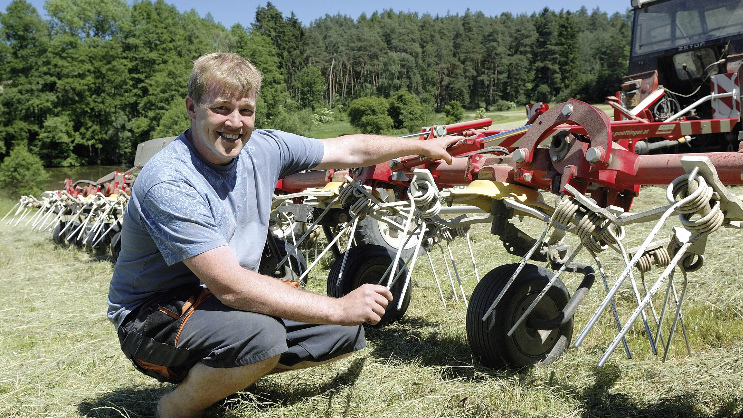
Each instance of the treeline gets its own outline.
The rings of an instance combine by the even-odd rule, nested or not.
[[[626,71],[630,38],[629,15],[609,15],[598,10],[556,11],[546,9],[531,15],[502,14],[496,18],[469,11],[462,15],[433,16],[389,11],[353,17],[326,15],[304,28],[294,15],[285,16],[270,3],[257,8],[253,23],[225,28],[209,15],[202,17],[193,11],[182,12],[161,0],[142,0],[128,6],[125,0],[46,0],[47,20],[25,0],[13,0],[0,18],[0,159],[16,145],[23,146],[49,166],[132,163],[137,144],[156,137],[176,135],[189,125],[183,102],[192,61],[201,54],[214,51],[233,51],[253,61],[265,73],[256,126],[301,131],[304,124],[327,120],[330,114],[344,112],[354,99],[365,97],[412,97],[429,111],[442,111],[454,103],[472,110],[497,110],[537,101],[552,102],[574,97],[588,101],[599,101],[615,91]]]

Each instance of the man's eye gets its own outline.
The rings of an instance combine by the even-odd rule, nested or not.
[[[241,109],[241,114],[246,116],[250,116],[255,112],[251,109],[243,109],[242,111]]]

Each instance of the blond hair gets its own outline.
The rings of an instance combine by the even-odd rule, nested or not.
[[[188,96],[198,104],[200,104],[209,87],[213,85],[227,92],[237,94],[244,97],[252,93],[257,96],[261,86],[262,74],[255,66],[246,59],[234,53],[217,52],[201,56],[195,60],[188,84]]]

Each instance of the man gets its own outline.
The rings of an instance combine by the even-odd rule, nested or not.
[[[405,155],[420,155],[452,162],[446,148],[458,139],[448,137],[425,141],[366,135],[351,135],[333,139],[317,140],[273,130],[253,130],[261,75],[249,62],[235,54],[213,53],[196,59],[189,82],[186,106],[191,122],[190,128],[150,160],[137,178],[124,216],[121,249],[110,286],[108,316],[116,326],[124,353],[141,372],[179,385],[159,400],[156,413],[160,418],[200,416],[209,405],[251,385],[258,378],[272,372],[304,368],[342,357],[365,346],[362,323],[378,323],[393,295],[382,285],[365,285],[338,299],[299,290],[257,272],[267,232],[273,189],[278,178],[310,168],[321,169],[367,166]]]

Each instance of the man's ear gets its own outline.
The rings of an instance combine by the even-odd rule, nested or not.
[[[188,114],[191,120],[195,120],[196,119],[195,108],[195,101],[191,98],[187,96],[185,100],[186,102],[186,106]]]

